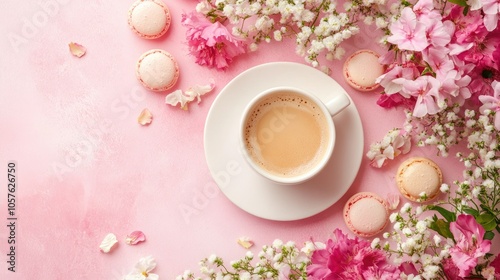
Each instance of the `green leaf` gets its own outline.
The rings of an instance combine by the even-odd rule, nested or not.
[[[488,240],[492,240],[494,238],[495,234],[491,231],[486,231],[483,237],[484,239]]]
[[[465,7],[467,6],[467,2],[464,0],[448,0],[448,2],[456,4],[460,6]]]
[[[494,230],[497,226],[496,219],[496,217],[489,213],[482,213],[476,218],[477,222],[483,226],[486,231],[490,231]]]
[[[466,213],[471,215],[475,217],[479,216],[479,211],[476,210],[472,208],[468,207],[463,207],[462,211],[463,210]]]
[[[450,238],[453,239],[453,236],[449,228],[450,223],[442,219],[438,219],[433,221],[432,221],[430,225],[430,228],[436,231],[437,233],[446,238]]]
[[[456,221],[456,214],[439,206],[433,205],[429,205],[427,209],[434,210],[440,213],[447,222],[451,222]]]

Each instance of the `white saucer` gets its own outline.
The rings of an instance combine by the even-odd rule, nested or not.
[[[247,212],[259,217],[272,220],[287,221],[307,218],[325,210],[339,200],[349,188],[357,175],[362,159],[364,141],[362,124],[356,107],[351,98],[351,104],[334,118],[337,136],[334,152],[328,165],[314,178],[298,185],[282,185],[271,182],[254,171],[243,156],[239,139],[239,128],[244,108],[254,96],[266,89],[277,86],[292,86],[314,93],[320,100],[327,101],[334,95],[345,91],[335,80],[318,70],[306,65],[288,62],[266,63],[247,70],[236,77],[223,88],[212,104],[206,120],[204,135],[205,156],[212,176],[223,193],[236,205]]]

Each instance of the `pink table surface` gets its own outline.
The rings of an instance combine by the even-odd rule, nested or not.
[[[394,175],[399,162],[413,155],[430,157],[443,167],[445,182],[460,178],[460,165],[451,157],[447,159],[436,157],[433,150],[416,149],[380,170],[370,167],[367,159],[363,158],[360,170],[353,184],[341,200],[323,212],[306,219],[290,222],[276,222],[255,217],[241,210],[220,193],[197,209],[194,201],[204,185],[213,181],[204,156],[203,132],[208,110],[220,90],[236,75],[249,68],[266,62],[281,61],[306,62],[294,53],[293,41],[263,45],[257,52],[241,56],[224,72],[198,66],[188,52],[185,42],[185,30],[180,23],[182,13],[194,10],[197,0],[165,0],[172,13],[172,27],[162,39],[150,41],[139,38],[127,27],[127,11],[133,1],[111,1],[30,0],[2,2],[0,40],[0,224],[7,225],[6,186],[7,161],[15,160],[18,166],[16,248],[16,273],[7,272],[8,234],[6,226],[0,226],[0,279],[119,279],[130,271],[140,257],[151,255],[158,261],[156,272],[163,279],[173,279],[187,268],[197,272],[199,260],[215,252],[229,261],[243,256],[246,250],[236,244],[237,237],[248,236],[255,242],[254,251],[278,238],[301,243],[312,236],[317,240],[326,240],[335,228],[347,231],[341,213],[345,201],[353,194],[362,191],[372,191],[384,196],[390,192],[395,192]],[[174,89],[184,89],[196,84],[205,84],[213,77],[217,87],[198,104],[193,103],[187,112],[164,104],[165,93],[151,93],[140,86],[134,72],[137,59],[143,52],[154,48],[166,49],[176,57],[180,66],[181,76]],[[328,63],[333,70],[332,77],[348,91],[359,111],[364,129],[365,153],[372,142],[380,140],[389,129],[400,126],[404,118],[401,111],[382,109],[376,105],[377,93],[359,93],[346,84],[339,73],[343,60]],[[373,30],[365,30],[347,43],[347,55],[359,49],[368,48],[384,51],[374,43]],[[98,247],[104,236],[112,231],[121,242],[109,255],[101,253]],[[132,230],[142,230],[147,236],[147,242],[129,247],[122,240]],[[87,46],[87,54],[79,59],[69,54],[68,45],[72,40]],[[145,128],[137,124],[137,117],[143,108],[148,108],[154,115],[153,123]],[[183,216],[180,208],[188,206],[197,211],[188,217]]]

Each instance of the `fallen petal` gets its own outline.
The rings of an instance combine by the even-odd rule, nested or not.
[[[389,193],[386,198],[386,201],[390,210],[395,210],[398,206],[400,202],[400,198],[399,194],[395,193]]]
[[[242,237],[237,240],[237,243],[246,249],[247,249],[251,248],[254,244],[254,242],[250,240],[248,240],[250,239],[246,237]]]
[[[206,94],[210,92],[214,89],[215,85],[215,81],[211,78],[208,85],[196,85],[191,87],[184,91],[180,90],[177,90],[167,95],[165,100],[166,104],[170,105],[175,106],[180,103],[180,108],[184,110],[188,110],[188,104],[196,99],[198,103],[201,101],[201,96]]]
[[[131,245],[135,245],[146,240],[146,237],[142,231],[135,231],[127,235],[127,236],[125,240],[126,244]]]
[[[86,48],[83,46],[79,44],[74,42],[70,42],[69,45],[70,52],[75,56],[80,58],[81,57],[86,54]]]
[[[118,241],[116,237],[113,233],[109,233],[109,234],[105,236],[99,247],[102,252],[106,253],[110,252],[110,251],[113,247]]]
[[[186,107],[187,103],[187,97],[183,94],[182,90],[177,90],[167,95],[165,100],[166,104],[168,104],[172,106],[176,106],[180,103],[181,108]]]
[[[140,114],[138,118],[138,123],[144,126],[150,124],[152,121],[152,117],[153,117],[150,111],[146,108]]]

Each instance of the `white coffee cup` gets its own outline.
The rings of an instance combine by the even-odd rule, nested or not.
[[[328,102],[324,103],[311,93],[298,88],[290,87],[275,87],[264,91],[257,95],[245,108],[241,122],[240,140],[242,145],[242,151],[247,161],[254,170],[269,180],[282,184],[296,184],[306,181],[320,172],[327,164],[333,152],[335,144],[335,127],[332,117],[340,112],[350,104],[350,99],[343,93],[336,93]]]

